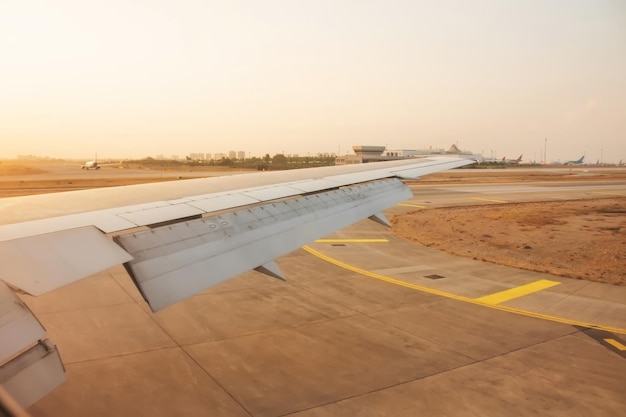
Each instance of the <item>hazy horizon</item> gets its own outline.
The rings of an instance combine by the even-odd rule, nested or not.
[[[618,162],[626,157],[626,4],[621,0],[580,1],[358,1],[354,0],[305,2],[281,1],[96,1],[60,0],[56,1],[6,0],[0,3],[0,49],[3,61],[0,71],[0,160],[25,155],[88,159],[97,152],[99,159],[243,151],[254,156],[285,154],[352,153],[352,145],[385,145],[390,149],[448,148],[452,145],[488,156],[542,161],[547,137],[547,161],[576,159],[585,153],[587,161]]]

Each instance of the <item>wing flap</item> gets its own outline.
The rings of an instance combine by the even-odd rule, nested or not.
[[[275,259],[311,241],[377,213],[390,206],[411,197],[411,191],[398,179],[389,179],[291,199],[167,226],[116,237],[116,241],[134,257],[125,265],[153,311],[157,311],[239,274],[271,263]]]
[[[0,282],[0,341],[0,364],[5,359],[13,356],[27,347],[44,338],[46,334],[44,329],[39,322],[32,314],[28,308],[14,293],[11,289],[4,284]]]
[[[12,286],[33,295],[39,295],[51,290],[68,284],[77,280],[130,260],[131,256],[105,236],[100,230],[93,226],[87,226],[78,228],[65,230],[8,241],[0,242],[0,279]]]
[[[199,216],[206,212],[188,204],[175,204],[135,211],[119,214],[118,216],[131,222],[139,226],[143,226],[165,222],[175,219]]]
[[[234,194],[222,194],[205,196],[201,198],[195,199],[188,203],[188,204],[198,208],[206,212],[211,212],[254,204],[260,202],[258,200],[246,195],[233,193]]]
[[[306,180],[294,182],[289,183],[289,186],[298,190],[302,193],[308,193],[317,192],[321,190],[328,189],[332,189],[345,184],[340,184],[328,178],[318,179]]]
[[[5,389],[16,401],[22,407],[27,407],[49,392],[65,380],[63,366],[55,346],[47,339],[45,330],[26,305],[14,293],[8,286],[0,281],[0,388]]]
[[[0,386],[23,408],[27,408],[65,381],[64,367],[57,349],[49,340],[45,338],[18,356],[0,366]],[[0,407],[3,412],[5,407]]]
[[[23,238],[77,228],[88,226],[94,226],[103,232],[108,233],[137,227],[137,225],[119,216],[107,211],[96,211],[42,219],[0,226],[0,242]]]
[[[282,185],[270,187],[258,188],[251,190],[245,192],[244,194],[252,198],[256,199],[260,201],[268,201],[292,196],[296,195],[301,194],[301,191],[293,187],[289,184],[285,185]]]

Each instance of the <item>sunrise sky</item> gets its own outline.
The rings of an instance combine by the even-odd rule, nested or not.
[[[0,0],[0,158],[14,158],[20,154],[77,158],[101,157],[134,158],[149,156],[242,150],[252,155],[287,153],[351,152],[351,145],[386,145],[392,149],[449,148],[452,144],[488,156],[541,160],[546,137],[548,161],[576,159],[584,153],[589,161],[626,162],[626,0],[450,1],[288,0],[224,1],[190,0],[50,0]]]

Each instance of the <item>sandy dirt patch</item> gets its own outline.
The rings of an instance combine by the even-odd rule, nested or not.
[[[23,175],[35,175],[44,174],[48,172],[48,171],[39,167],[35,166],[31,164],[18,164],[14,163],[0,162],[0,177],[8,176]]]
[[[149,178],[143,177],[141,178],[99,178],[95,179],[91,178],[87,179],[47,179],[19,180],[0,180],[0,198],[5,197],[12,197],[68,191],[118,186],[131,185],[155,182],[171,181],[172,178],[151,177]]]
[[[539,202],[428,209],[397,216],[392,219],[394,233],[409,240],[453,254],[523,269],[550,273],[554,275],[622,285],[626,285],[626,198],[606,198],[600,199],[559,202]]]
[[[420,179],[420,183],[438,184],[473,183],[508,183],[513,182],[517,183],[542,182],[567,182],[571,181],[584,182],[626,180],[626,170],[622,167],[563,167],[549,169],[516,167],[509,169],[459,169],[431,174]]]

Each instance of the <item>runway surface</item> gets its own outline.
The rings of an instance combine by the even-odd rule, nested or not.
[[[399,239],[375,222],[363,221],[277,260],[288,279],[285,283],[251,271],[158,313],[151,313],[121,266],[43,296],[21,296],[48,330],[49,337],[56,343],[66,366],[67,382],[27,410],[34,416],[308,416],[403,416],[426,415],[482,416],[523,415],[616,416],[626,408],[626,288],[557,277],[455,257]],[[484,185],[412,185],[415,198],[388,210],[388,214],[430,207],[586,198],[605,195],[626,195],[626,183],[581,184],[570,182]]]

